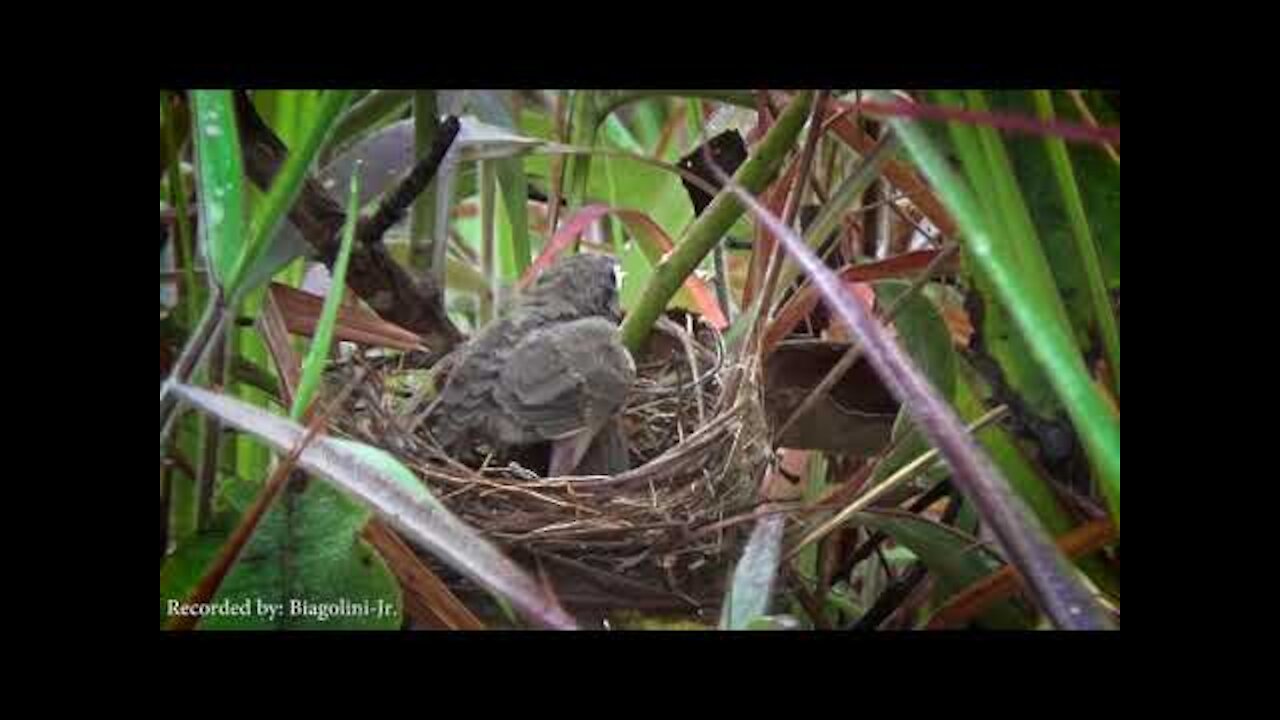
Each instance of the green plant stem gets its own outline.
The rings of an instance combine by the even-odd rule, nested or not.
[[[409,256],[416,270],[424,271],[423,262],[431,257],[429,246],[434,236],[436,195],[435,188],[437,184],[433,178],[424,192],[415,200],[411,210],[410,227],[410,247]],[[419,162],[433,150],[438,127],[437,93],[433,90],[418,90],[413,93],[413,109],[415,157]]]
[[[497,275],[495,264],[496,242],[495,244],[496,194],[496,179],[493,161],[479,161],[479,169],[481,237],[481,268],[485,278],[488,292],[480,292],[478,326],[486,325],[494,316],[493,302],[500,280]]]
[[[639,351],[656,321],[682,284],[743,213],[745,207],[730,193],[721,191],[703,213],[687,229],[671,254],[656,265],[638,302],[628,315],[621,329],[624,344],[634,353]],[[773,177],[796,140],[808,113],[812,91],[802,91],[797,93],[755,150],[734,175],[735,181],[752,192],[760,192]]]
[[[183,284],[182,296],[184,301],[187,328],[194,328],[197,321],[199,295],[194,268],[194,249],[189,221],[189,208],[185,186],[182,178],[180,146],[174,114],[167,101],[164,105],[165,121],[165,137],[169,153],[168,175],[170,194],[174,210],[177,232],[174,241],[176,259],[182,272]]]
[[[571,104],[570,133],[570,145],[582,148],[588,148],[594,145],[598,122],[602,116],[596,114],[593,91],[588,90],[579,90],[574,92]],[[590,154],[580,154],[572,157],[568,167],[568,198],[570,211],[580,208],[585,202],[591,159]]]

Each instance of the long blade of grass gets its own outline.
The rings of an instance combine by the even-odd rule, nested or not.
[[[293,420],[301,420],[321,383],[322,376],[329,357],[335,326],[345,290],[345,280],[359,214],[359,164],[352,174],[346,220],[343,227],[341,246],[334,265],[332,280],[308,354],[303,363],[302,374],[290,413]]]
[[[1119,333],[1103,274],[1100,256],[1086,215],[1082,198],[1065,142],[1061,138],[1046,136],[1044,141],[1069,219],[1077,251],[1083,267],[1096,322],[1101,336],[1108,365],[1111,370],[1116,398],[1120,397],[1120,346]],[[1043,119],[1053,123],[1055,118],[1050,93],[1042,90],[1033,92],[1038,114]]]
[[[889,122],[901,136],[904,144],[953,213],[964,234],[964,239],[975,261],[991,281],[1000,300],[1006,307],[1081,435],[1087,452],[1096,469],[1114,521],[1120,525],[1120,431],[1118,418],[1096,389],[1078,353],[1074,340],[1058,322],[1044,322],[1053,313],[1039,307],[1038,296],[998,248],[997,235],[990,227],[989,218],[968,186],[956,174],[921,126],[912,121],[892,117]]]

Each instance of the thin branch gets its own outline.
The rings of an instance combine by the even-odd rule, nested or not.
[[[390,228],[401,220],[416,198],[420,195],[435,176],[447,152],[459,132],[460,124],[456,117],[450,116],[440,125],[429,153],[417,162],[411,171],[391,191],[384,195],[376,212],[370,217],[361,220],[357,230],[357,238],[363,244],[377,243]]]
[[[420,335],[433,350],[448,351],[465,339],[444,311],[442,286],[426,276],[416,280],[392,258],[384,243],[366,240],[352,249],[347,285],[383,318]],[[314,178],[308,177],[288,217],[306,241],[331,269],[340,244],[338,234],[345,219],[345,211]],[[283,163],[288,152],[279,139],[260,117],[245,92],[237,92],[236,99],[246,174],[259,188],[268,189]],[[429,155],[411,171],[400,187],[392,191],[384,205],[389,215],[398,207],[403,211],[413,199],[408,189],[425,187],[438,164]]]

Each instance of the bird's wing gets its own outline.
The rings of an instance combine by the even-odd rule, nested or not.
[[[550,326],[529,334],[516,347],[502,371],[497,398],[517,423],[543,440],[561,437],[605,421],[621,408],[634,375],[634,365],[618,341],[617,328],[602,318],[589,318]]]
[[[561,348],[558,334],[548,329],[533,332],[520,341],[503,367],[495,396],[499,403],[512,417],[515,424],[537,439],[550,439],[574,432],[585,426],[581,392],[583,379],[578,369],[573,367]]]

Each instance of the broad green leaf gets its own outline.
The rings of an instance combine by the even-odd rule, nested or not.
[[[209,616],[200,623],[200,629],[269,629],[392,630],[401,627],[402,601],[399,586],[381,558],[359,537],[371,514],[326,484],[311,482],[301,494],[287,487],[264,517],[211,603],[227,602],[250,607],[248,617]]]
[[[234,103],[231,91],[196,90],[191,93],[193,108],[192,124],[195,142],[200,211],[200,230],[209,263],[220,285],[225,287],[236,265],[242,261],[246,241],[244,217],[244,178],[235,117]]]
[[[205,571],[217,556],[219,551],[229,536],[229,530],[222,523],[202,532],[185,537],[178,541],[176,548],[165,560],[160,569],[160,611],[159,620],[161,628],[170,619],[172,607],[171,601],[182,603],[199,581]]]

